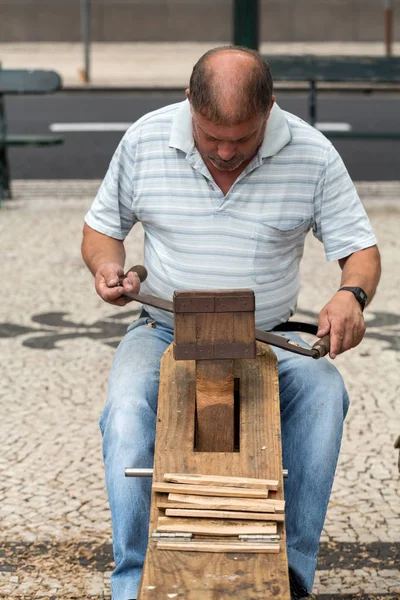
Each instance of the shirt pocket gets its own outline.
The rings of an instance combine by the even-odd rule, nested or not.
[[[305,237],[310,227],[310,221],[304,221],[292,228],[287,228],[275,227],[262,223],[257,224],[254,230],[253,236],[255,240],[253,262],[253,278],[257,284],[262,284],[274,282],[282,278],[292,270],[297,271],[298,266],[304,251],[304,243]]]

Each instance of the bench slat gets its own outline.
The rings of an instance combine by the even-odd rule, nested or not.
[[[25,70],[21,69],[17,70],[8,69],[2,70],[0,67],[0,93],[16,94],[23,93],[29,93],[36,94],[54,92],[62,88],[62,80],[57,72],[48,70]]]
[[[400,139],[400,131],[386,132],[379,131],[375,132],[355,131],[323,131],[322,133],[329,139],[333,138],[337,139],[366,140],[396,140]]]
[[[38,146],[57,145],[63,143],[64,139],[60,137],[52,136],[37,135],[31,134],[33,135],[8,135],[4,137],[0,137],[0,146]]]
[[[343,56],[325,57],[319,57],[308,55],[297,56],[283,55],[263,56],[269,63],[273,80],[278,81],[303,81],[336,82],[362,82],[389,83],[400,82],[400,57]]]

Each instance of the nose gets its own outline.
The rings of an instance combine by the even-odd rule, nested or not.
[[[235,144],[232,142],[222,142],[218,144],[218,156],[222,159],[226,161],[230,160],[235,154]]]

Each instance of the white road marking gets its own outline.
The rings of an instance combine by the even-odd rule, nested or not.
[[[53,132],[125,132],[130,127],[132,123],[122,123],[56,123],[50,124],[49,129]],[[351,131],[352,127],[349,123],[343,122],[329,123],[331,122],[316,122],[315,127],[322,132],[333,131]]]
[[[121,131],[125,132],[133,123],[126,123],[120,122],[122,123],[54,123],[49,125],[49,129],[53,132],[98,132]]]
[[[322,132],[332,131],[341,132],[351,131],[352,127],[350,123],[342,122],[317,122],[315,125],[316,128]]]

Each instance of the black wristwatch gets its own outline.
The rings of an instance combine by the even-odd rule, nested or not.
[[[344,286],[345,287],[341,287],[338,291],[340,291],[344,290],[352,292],[359,303],[362,311],[364,310],[367,300],[367,296],[364,290],[360,287]]]

